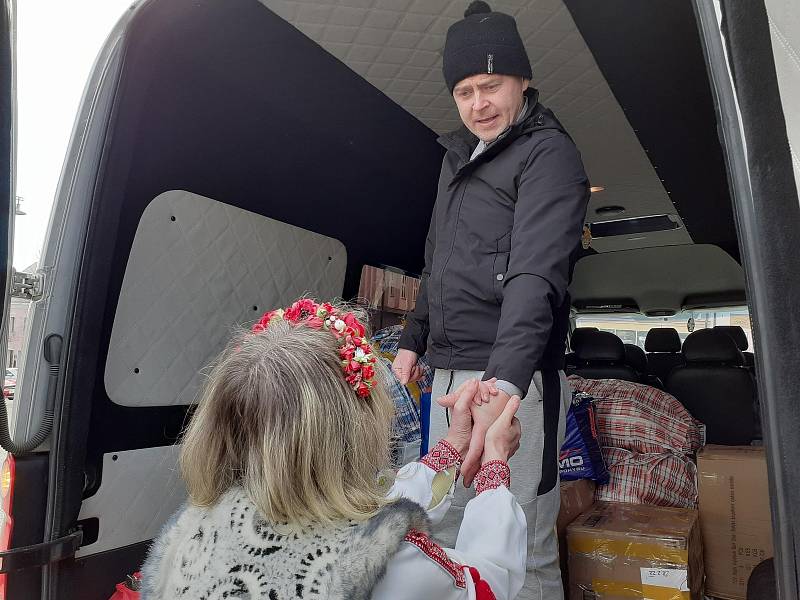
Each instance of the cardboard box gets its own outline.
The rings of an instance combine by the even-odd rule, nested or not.
[[[702,600],[703,572],[702,542],[697,511],[693,509],[673,508],[624,503],[599,502],[570,524],[567,531],[569,554],[569,600],[628,600],[632,599],[663,600]]]
[[[368,306],[375,307],[380,305],[384,291],[384,270],[373,266],[365,265],[362,269],[358,295]]]
[[[565,590],[568,586],[568,562],[567,539],[567,528],[572,522],[593,505],[594,499],[595,483],[587,478],[571,481],[562,481],[560,485],[560,509],[556,525],[559,547],[559,553],[561,572]]]
[[[358,295],[359,299],[368,306],[374,308],[387,309],[397,312],[407,312],[414,309],[420,282],[417,278],[394,271],[365,265],[362,269]]]
[[[761,561],[773,556],[772,525],[766,460],[763,447],[708,445],[698,453],[699,499],[700,519],[704,545],[707,580],[706,587],[708,595],[731,600],[745,600],[748,578],[754,567]]]

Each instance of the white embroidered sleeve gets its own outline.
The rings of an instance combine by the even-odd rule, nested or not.
[[[453,559],[477,569],[481,579],[488,583],[497,599],[514,598],[522,588],[525,579],[527,554],[527,524],[525,516],[515,497],[504,485],[493,488],[488,488],[467,503],[456,543],[456,550],[451,553]]]
[[[406,540],[388,564],[386,572],[373,590],[371,600],[416,600],[425,599],[448,600],[479,600],[475,594],[475,586],[467,568],[449,558],[445,550],[437,546],[423,534],[412,533],[411,537],[418,538],[413,541]]]
[[[521,508],[508,488],[509,474],[507,465],[494,461],[483,466],[476,477],[476,483],[480,483],[479,494],[466,505],[455,549],[441,548],[424,533],[413,531],[408,534],[400,549],[390,562],[385,575],[373,593],[372,600],[407,600],[422,598],[435,598],[445,600],[509,600],[516,597],[523,585],[525,576],[527,537],[526,520]],[[406,496],[423,504],[433,497],[430,487],[433,482],[433,470],[419,463],[405,467],[408,475],[396,489],[413,494],[416,490],[418,497]],[[444,503],[449,506],[451,494]],[[418,489],[409,482],[419,483]]]
[[[451,505],[455,484],[459,471],[461,457],[454,448],[442,440],[419,462],[410,463],[401,468],[398,472],[394,483],[388,494],[389,498],[398,498],[403,497],[418,503],[425,508],[432,523],[439,523]]]

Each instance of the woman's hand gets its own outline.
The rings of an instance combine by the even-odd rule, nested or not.
[[[520,421],[514,416],[520,405],[520,397],[515,395],[510,398],[500,415],[487,430],[484,445],[482,464],[492,460],[499,460],[505,462],[518,450],[521,434]]]
[[[445,439],[450,444],[464,457],[469,447],[473,423],[471,411],[471,405],[479,386],[479,382],[474,379],[465,382],[456,390],[450,394],[441,397],[436,401],[443,407],[450,408],[450,426]]]

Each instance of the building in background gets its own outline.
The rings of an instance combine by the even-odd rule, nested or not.
[[[26,342],[26,332],[27,324],[31,307],[31,301],[23,298],[12,298],[9,314],[7,354],[5,360],[7,369],[17,367]],[[37,262],[23,269],[24,272],[34,272],[39,267]]]

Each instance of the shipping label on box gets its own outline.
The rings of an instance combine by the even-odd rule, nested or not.
[[[747,581],[754,567],[762,561],[773,556],[772,532],[766,459],[763,448],[748,446],[721,446],[707,445],[698,455],[700,523],[702,528],[707,578],[707,595],[733,600],[745,600]]]

